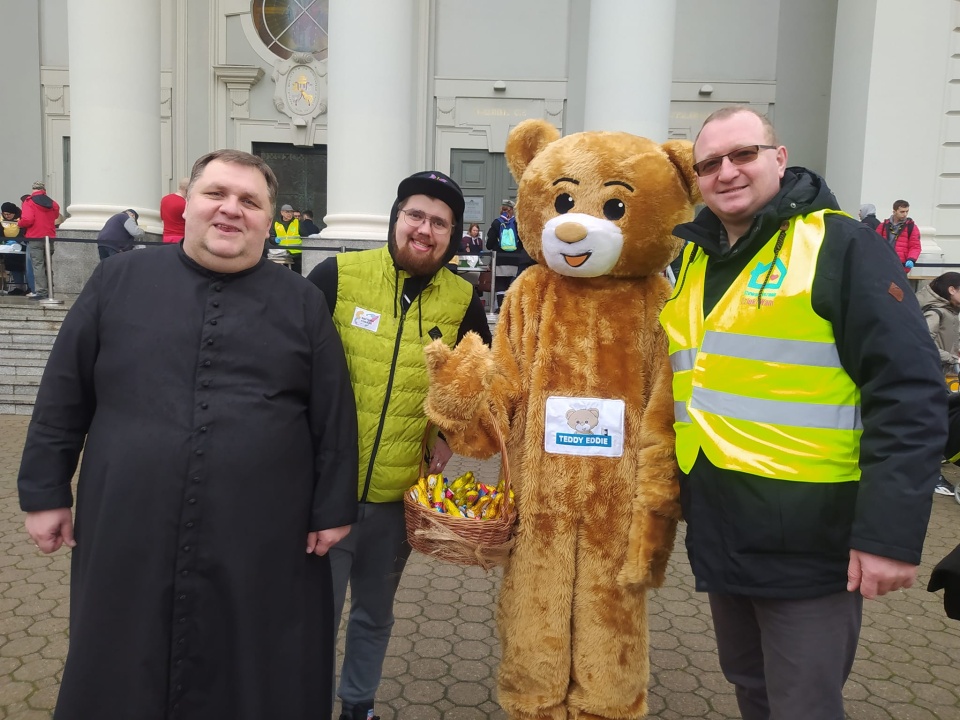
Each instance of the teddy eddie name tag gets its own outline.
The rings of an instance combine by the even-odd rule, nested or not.
[[[590,398],[551,397],[546,400],[545,439],[545,452],[559,454],[610,457],[621,457],[623,453],[625,404],[622,400]]]

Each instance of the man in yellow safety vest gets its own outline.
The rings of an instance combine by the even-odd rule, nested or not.
[[[660,314],[670,342],[682,510],[687,524],[686,545],[698,590],[709,592],[721,667],[734,687],[743,720],[843,720],[842,690],[856,653],[864,601],[911,585],[915,580],[946,435],[946,396],[937,354],[899,261],[891,251],[879,251],[874,232],[841,211],[822,177],[802,167],[787,167],[787,154],[768,119],[743,105],[721,109],[706,119],[694,146],[694,170],[706,207],[693,222],[678,226],[673,233],[687,242],[675,292]]]

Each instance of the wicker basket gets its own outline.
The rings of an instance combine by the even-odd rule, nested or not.
[[[505,495],[501,513],[495,518],[484,520],[452,517],[420,505],[411,498],[409,492],[405,492],[403,497],[408,542],[412,548],[424,554],[452,563],[479,566],[487,570],[506,562],[514,543],[513,536],[517,515],[514,502],[510,498],[510,474],[505,443],[498,427],[498,438],[500,442]]]

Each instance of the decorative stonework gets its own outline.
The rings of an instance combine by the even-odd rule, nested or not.
[[[230,117],[234,119],[244,119],[249,118],[249,97],[251,88],[263,77],[264,73],[263,69],[259,67],[232,65],[214,65],[213,69],[217,80],[225,84],[230,102]]]
[[[275,83],[274,104],[277,110],[290,118],[291,142],[298,146],[307,146],[312,144],[316,119],[327,112],[327,60],[318,61],[312,54],[298,52],[292,54],[289,59],[275,61],[272,79]]]
[[[457,98],[453,97],[438,97],[437,101],[436,126],[456,126],[456,108]]]
[[[62,85],[45,85],[43,89],[44,107],[46,115],[64,115],[69,113],[66,104],[66,87]]]

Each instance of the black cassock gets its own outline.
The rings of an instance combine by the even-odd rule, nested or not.
[[[18,481],[22,509],[30,511],[70,506],[70,481],[82,448],[75,526],[77,544],[72,557],[70,643],[55,720],[267,720],[314,720],[329,713],[333,657],[329,559],[305,554],[307,532],[350,524],[356,517],[357,447],[355,405],[342,348],[319,289],[289,270],[266,261],[245,272],[225,276],[207,271],[189,259],[178,245],[123,253],[100,264],[64,321],[44,374],[28,434]]]

